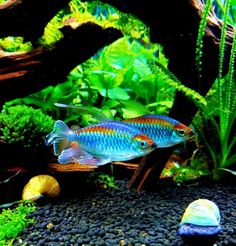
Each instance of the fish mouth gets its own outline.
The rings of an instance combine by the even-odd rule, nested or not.
[[[195,140],[196,138],[195,132],[192,130],[193,131],[189,132],[188,136],[188,140],[191,141]]]
[[[151,144],[150,147],[154,149],[158,147],[157,142],[156,144],[155,142]]]

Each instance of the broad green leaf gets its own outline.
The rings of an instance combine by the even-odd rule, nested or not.
[[[113,89],[109,89],[108,92],[108,97],[112,99],[121,100],[128,100],[130,98],[127,92],[123,89],[119,87],[117,87]]]
[[[102,109],[102,113],[106,116],[107,116],[107,120],[114,120],[114,117],[112,112],[110,108],[106,106],[105,105]]]
[[[123,114],[123,119],[132,118],[144,115],[149,113],[149,111],[140,103],[132,100],[128,100],[126,101],[122,101],[121,104],[123,104],[122,110]]]
[[[106,106],[111,109],[112,108],[116,107],[121,103],[116,100],[110,99],[106,101],[103,103],[103,106],[107,107]]]

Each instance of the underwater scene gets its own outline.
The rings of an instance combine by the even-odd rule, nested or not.
[[[26,0],[0,0],[0,210],[0,246],[88,246],[92,245],[111,246],[236,246],[236,75],[235,66],[236,44],[236,0],[175,0],[171,1],[131,0],[44,0],[40,1]]]

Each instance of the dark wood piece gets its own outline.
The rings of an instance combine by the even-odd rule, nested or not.
[[[111,43],[115,40],[122,36],[121,32],[112,28],[103,29],[99,26],[93,23],[87,23],[74,30],[69,27],[65,27],[61,30],[64,35],[63,39],[57,43],[53,49],[47,49],[43,47],[39,47],[30,52],[24,53],[8,54],[0,56],[0,105],[9,100],[19,97],[23,97],[40,90],[50,85],[55,85],[65,81],[69,73],[74,67],[83,62],[92,56],[101,48]]]
[[[57,1],[51,0],[42,0],[38,1],[26,0],[9,0],[5,3],[0,5],[0,38],[10,36],[23,36],[25,39],[25,41],[31,41],[34,46],[39,37],[43,35],[44,29],[49,20],[53,18],[60,10],[68,5],[69,0],[61,0]]]

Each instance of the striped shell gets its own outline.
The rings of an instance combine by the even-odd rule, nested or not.
[[[46,195],[52,197],[58,196],[60,192],[60,187],[58,181],[53,177],[49,175],[37,175],[29,180],[29,181],[25,186],[22,193],[22,199],[25,200],[30,200],[34,201],[43,196],[44,195]]]
[[[216,204],[213,202],[207,199],[199,199],[189,204],[185,211],[181,221],[180,225],[185,224],[189,224],[203,226],[217,226],[219,225],[220,217],[220,213],[218,208]]]

